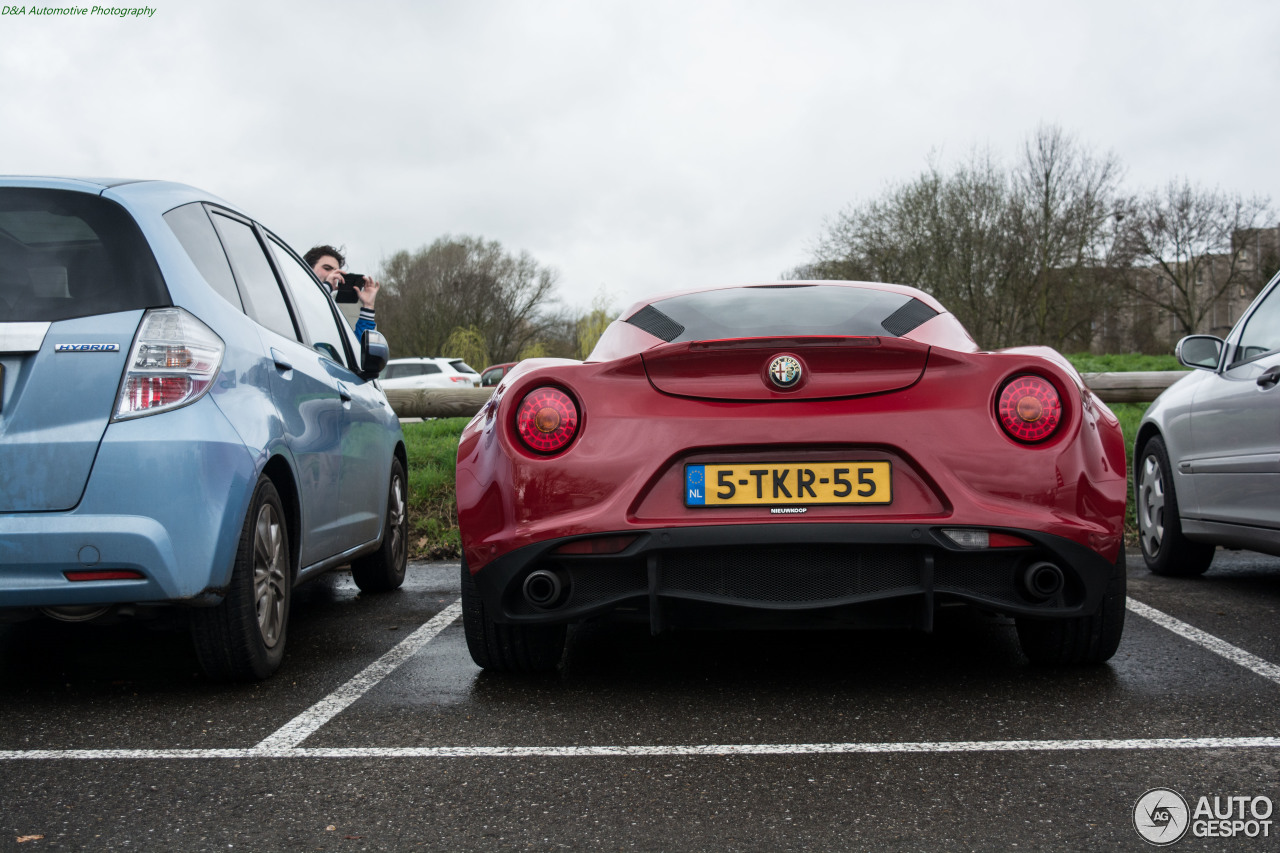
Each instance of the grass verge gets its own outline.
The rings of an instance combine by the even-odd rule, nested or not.
[[[460,543],[455,496],[455,471],[458,440],[469,418],[450,418],[403,424],[408,461],[410,531],[409,540],[411,559],[455,559],[460,556]]]

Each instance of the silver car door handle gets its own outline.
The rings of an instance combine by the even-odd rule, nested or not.
[[[347,386],[343,383],[339,382],[337,386],[338,393],[342,402],[346,403],[352,401],[352,395]]]
[[[270,352],[275,366],[279,370],[283,372],[293,370],[292,365],[276,348],[271,348]]]
[[[1273,366],[1267,370],[1257,378],[1256,384],[1263,389],[1268,389],[1275,386],[1280,380],[1280,366]]]

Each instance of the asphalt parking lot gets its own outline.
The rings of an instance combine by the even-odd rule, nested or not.
[[[1018,652],[1012,622],[961,609],[943,614],[933,633],[680,633],[651,638],[645,630],[597,627],[572,634],[563,671],[548,680],[483,675],[469,660],[459,618],[457,563],[412,564],[405,588],[388,596],[361,596],[344,574],[327,577],[298,592],[285,664],[273,680],[257,685],[211,685],[200,674],[184,633],[166,624],[103,626],[34,622],[0,625],[0,849],[285,850],[467,849],[814,850],[1019,850],[1148,849],[1134,825],[1135,804],[1151,788],[1169,788],[1196,810],[1200,796],[1221,809],[1280,798],[1280,560],[1224,551],[1202,580],[1157,578],[1130,556],[1130,610],[1120,651],[1105,667],[1057,670],[1030,667]],[[1174,849],[1275,850],[1280,823],[1245,814],[1245,820],[1200,820]]]

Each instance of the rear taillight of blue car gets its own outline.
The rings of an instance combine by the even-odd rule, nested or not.
[[[181,308],[166,308],[148,311],[143,319],[130,353],[115,410],[114,419],[119,420],[152,414],[180,407],[194,402],[208,390],[218,373],[225,349],[223,341],[207,326]]]

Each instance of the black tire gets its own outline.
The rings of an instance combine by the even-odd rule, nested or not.
[[[474,662],[483,669],[494,671],[524,673],[542,673],[554,671],[557,667],[565,649],[566,625],[517,625],[496,623],[490,618],[464,558],[461,567],[461,582],[464,628],[468,649]]]
[[[1213,545],[1192,541],[1183,536],[1172,471],[1166,447],[1158,435],[1146,442],[1137,458],[1135,466],[1135,508],[1143,557],[1149,569],[1156,574],[1166,576],[1189,577],[1202,575],[1210,566],[1215,550]]]
[[[1033,663],[1047,665],[1065,665],[1098,664],[1109,660],[1117,650],[1122,634],[1125,615],[1127,578],[1124,547],[1121,546],[1116,562],[1113,567],[1102,602],[1095,613],[1085,616],[1063,619],[1045,619],[1029,617],[1016,617],[1016,629],[1023,652]]]
[[[399,588],[403,584],[407,568],[408,534],[407,484],[403,466],[397,457],[393,459],[389,484],[388,505],[382,541],[379,550],[351,562],[353,580],[362,592],[371,593],[388,592]]]
[[[194,609],[191,615],[191,631],[198,659],[206,674],[215,679],[260,680],[270,676],[280,665],[284,652],[294,576],[285,515],[280,498],[272,482],[264,476],[259,479],[240,538],[230,583],[223,601],[215,607]]]

